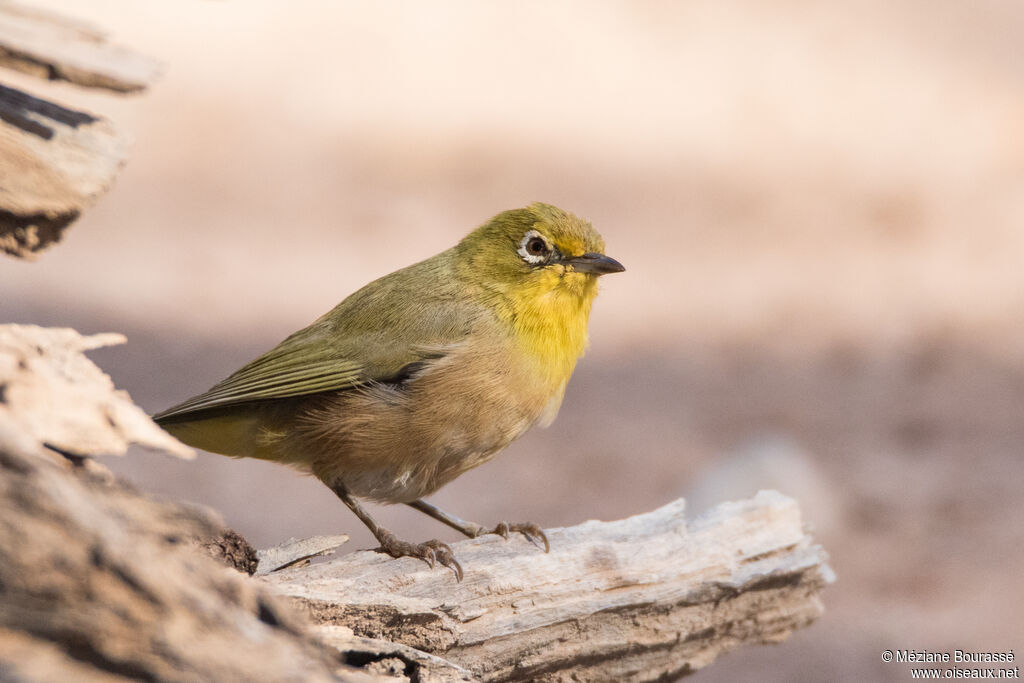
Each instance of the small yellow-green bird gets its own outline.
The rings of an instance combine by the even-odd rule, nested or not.
[[[447,544],[434,540],[419,544],[404,542],[376,523],[356,499],[407,504],[471,537],[518,532],[549,547],[542,529],[531,523],[502,523],[491,529],[452,516],[422,500],[464,472],[487,461],[536,424],[549,425],[559,408],[570,377],[587,344],[587,326],[600,275],[625,271],[623,265],[604,254],[604,241],[588,222],[551,205],[538,203],[500,213],[446,251],[369,283],[310,325],[206,391],[153,417],[161,426],[190,446],[231,456],[260,458],[290,465],[314,475],[330,488],[374,534],[382,551],[394,557],[411,556],[450,567],[461,581],[462,570]]]

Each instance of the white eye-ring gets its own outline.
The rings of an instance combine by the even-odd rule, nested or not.
[[[517,251],[525,262],[535,265],[546,262],[553,250],[551,246],[543,236],[537,230],[530,230],[524,236]]]

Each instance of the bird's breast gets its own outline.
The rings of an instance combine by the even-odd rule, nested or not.
[[[426,363],[401,385],[373,384],[324,398],[309,414],[303,427],[302,452],[316,452],[311,470],[324,481],[341,481],[352,494],[387,502],[407,502],[428,495],[466,471],[488,460],[539,421],[550,421],[559,404],[565,383],[552,381],[553,374],[537,363],[536,357],[507,335],[489,334],[452,345],[445,354]]]

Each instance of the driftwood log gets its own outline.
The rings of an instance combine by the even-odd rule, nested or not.
[[[128,138],[103,117],[73,109],[0,84],[0,251],[26,259],[59,240],[64,230],[101,194],[110,188],[127,154]],[[0,1],[0,65],[49,80],[65,80],[80,86],[119,92],[139,92],[155,79],[158,70],[154,62],[130,51],[110,45],[97,30],[83,23]]]
[[[518,538],[484,537],[453,546],[467,573],[462,584],[446,569],[431,569],[419,561],[360,551],[326,563],[296,566],[345,542],[345,537],[310,539],[258,554],[264,576],[248,577],[256,568],[256,553],[210,511],[177,503],[155,502],[123,486],[87,456],[100,451],[123,452],[129,442],[164,448],[151,423],[139,420],[128,399],[80,352],[117,336],[82,337],[72,331],[0,325],[0,674],[23,681],[212,680],[316,681],[667,680],[709,664],[719,654],[748,643],[778,642],[822,613],[819,591],[832,580],[823,552],[805,533],[795,501],[769,491],[750,500],[724,504],[693,520],[684,520],[682,500],[626,520],[549,530],[550,555]],[[281,596],[303,608],[293,610]]]
[[[616,522],[591,521],[574,527],[547,531],[552,550],[548,555],[519,538],[485,537],[452,545],[467,573],[459,584],[449,570],[432,569],[415,559],[394,560],[363,551],[326,563],[277,572],[263,579],[283,594],[291,596],[321,624],[348,628],[356,635],[400,642],[446,659],[489,681],[582,680],[670,680],[705,666],[722,653],[745,644],[778,642],[822,614],[819,592],[833,579],[823,552],[806,534],[796,502],[775,492],[763,491],[751,500],[724,504],[689,522],[684,517],[684,501],[678,500],[654,511]]]

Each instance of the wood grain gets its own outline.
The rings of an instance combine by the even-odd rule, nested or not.
[[[154,82],[160,73],[158,62],[133,51],[110,43],[102,32],[86,22],[8,2],[0,2],[0,65],[45,79],[67,81],[83,87],[100,88],[122,93],[142,91]]]
[[[486,681],[580,680],[584,681],[669,680],[704,667],[722,653],[747,644],[777,642],[822,614],[821,590],[833,580],[824,551],[805,533],[796,502],[776,492],[764,491],[751,500],[722,504],[694,520],[686,521],[682,499],[645,514],[614,522],[590,521],[574,527],[548,530],[552,551],[547,555],[522,539],[480,538],[452,545],[467,574],[460,584],[447,569],[433,569],[416,559],[394,560],[376,553],[360,552],[323,564],[285,570],[262,579],[306,608],[321,625],[350,627],[356,635],[399,642],[449,660]]]

